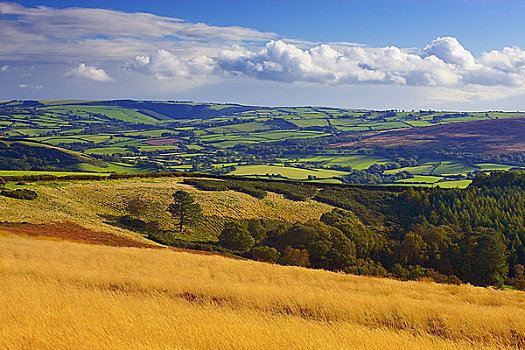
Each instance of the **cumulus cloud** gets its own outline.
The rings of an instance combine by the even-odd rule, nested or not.
[[[490,98],[503,98],[525,92],[525,52],[516,46],[483,53],[476,57],[454,37],[439,37],[421,48],[379,47],[368,47],[364,44],[344,42],[314,43],[296,38],[282,38],[275,34],[237,26],[215,26],[145,13],[131,13],[104,9],[75,7],[59,9],[45,6],[29,7],[0,0],[0,72],[7,82],[1,85],[7,94],[12,93],[5,86],[17,86],[19,80],[28,81],[30,75],[50,88],[52,82],[55,90],[61,83],[64,90],[68,83],[57,80],[56,76],[75,76],[102,82],[118,81],[118,83],[104,85],[105,93],[111,91],[116,95],[127,89],[139,97],[144,94],[142,87],[145,82],[152,84],[150,91],[163,91],[163,96],[170,96],[164,91],[188,91],[199,85],[221,82],[228,84],[234,82],[259,80],[269,82],[296,83],[324,89],[328,86],[366,87],[376,91],[402,86],[410,86],[402,91],[431,91],[432,96],[442,100],[472,100]],[[39,86],[22,83],[20,87],[29,92]],[[112,67],[111,76],[100,67]],[[97,62],[95,66],[77,62]],[[54,67],[53,75],[48,67]]]
[[[197,56],[188,60],[183,60],[165,50],[159,50],[152,54],[145,56],[137,56],[134,61],[130,66],[131,69],[136,71],[155,76],[158,80],[168,80],[174,78],[181,78],[192,79],[201,77],[205,75],[209,75],[214,69],[215,62],[210,58],[206,56]]]
[[[70,69],[66,74],[68,76],[73,76],[85,78],[96,81],[105,82],[114,82],[115,80],[107,74],[105,70],[91,66],[86,65],[85,63],[81,63],[75,67]]]
[[[285,82],[307,82],[325,84],[375,84],[398,85],[453,87],[472,85],[489,86],[525,86],[525,52],[515,47],[483,54],[478,60],[453,37],[438,38],[418,52],[412,52],[391,46],[379,48],[372,48],[352,45],[335,47],[331,45],[322,44],[306,49],[302,49],[293,44],[278,40],[269,42],[261,49],[250,49],[240,46],[235,46],[222,50],[215,56],[201,55],[187,59],[183,59],[165,50],[160,50],[149,55],[137,56],[129,68],[162,79],[204,76],[242,76],[265,80]]]

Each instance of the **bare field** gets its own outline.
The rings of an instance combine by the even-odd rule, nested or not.
[[[8,349],[36,348],[41,349],[188,349],[342,349],[483,349],[522,348],[525,344],[525,293],[478,288],[467,285],[453,286],[422,282],[403,282],[246,261],[160,250],[95,246],[64,242],[53,242],[14,237],[0,237],[0,347]]]

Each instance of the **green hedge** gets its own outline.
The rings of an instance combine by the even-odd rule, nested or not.
[[[33,200],[37,198],[37,194],[35,191],[27,189],[23,189],[9,190],[5,189],[0,192],[0,195],[7,197],[18,199],[31,200]]]

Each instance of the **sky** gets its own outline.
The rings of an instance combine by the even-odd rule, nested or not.
[[[327,0],[321,1],[303,0],[185,1],[101,0],[37,1],[0,2],[0,100],[23,99],[101,99],[190,100],[202,102],[226,102],[255,105],[282,106],[308,105],[378,109],[498,110],[525,111],[525,1],[497,0],[382,0]]]

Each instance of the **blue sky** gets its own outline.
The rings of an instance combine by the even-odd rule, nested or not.
[[[188,99],[199,101],[223,101],[267,105],[326,105],[365,108],[389,108],[412,109],[423,108],[481,110],[494,109],[525,110],[525,35],[525,2],[496,0],[462,1],[270,1],[120,1],[25,1],[0,3],[0,28],[5,33],[0,39],[0,99],[27,98],[109,98]],[[140,16],[136,12],[152,14]]]

